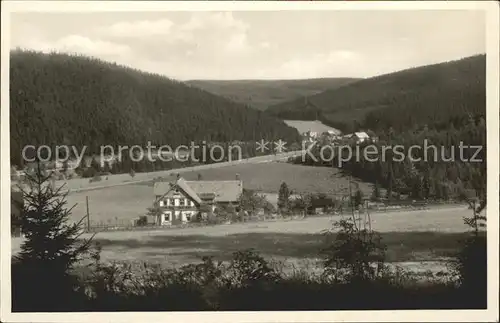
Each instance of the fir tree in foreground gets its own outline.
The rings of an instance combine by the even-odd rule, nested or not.
[[[50,311],[67,310],[68,301],[75,305],[78,297],[84,298],[83,291],[78,289],[79,284],[73,271],[78,264],[92,256],[91,239],[81,239],[83,228],[82,222],[69,224],[69,218],[72,208],[67,208],[66,193],[63,187],[56,188],[50,184],[51,174],[47,174],[38,167],[33,175],[27,174],[27,187],[22,187],[24,202],[19,219],[21,231],[25,238],[19,254],[13,258],[12,273],[13,311]]]
[[[470,227],[469,235],[464,240],[460,241],[460,251],[456,255],[456,259],[453,263],[455,271],[459,279],[461,287],[465,294],[472,295],[476,295],[474,301],[480,304],[487,302],[487,289],[488,285],[487,276],[487,266],[488,262],[487,255],[487,240],[486,229],[487,219],[485,213],[486,203],[486,180],[485,173],[478,172],[474,172],[473,177],[475,185],[475,189],[463,189],[460,193],[461,200],[467,203],[472,213],[472,217],[464,217],[464,223]]]

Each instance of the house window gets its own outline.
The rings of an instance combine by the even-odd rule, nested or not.
[[[180,198],[179,201],[179,206],[184,206],[185,199]]]
[[[175,199],[173,198],[168,199],[170,200],[170,204],[169,202],[170,206],[174,206],[175,204]]]

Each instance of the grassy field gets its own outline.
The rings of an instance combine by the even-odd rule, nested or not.
[[[118,223],[124,225],[130,224],[137,217],[146,213],[148,207],[151,207],[154,200],[153,189],[151,186],[136,184],[134,185],[129,185],[113,187],[83,192],[70,193],[67,198],[68,206],[75,206],[72,212],[72,220],[77,221],[86,215],[86,198],[88,195],[89,203],[89,211],[92,224],[105,224]]]
[[[159,262],[171,265],[179,265],[199,260],[202,256],[213,256],[222,260],[227,259],[234,251],[249,248],[254,248],[266,256],[295,263],[314,261],[323,242],[322,231],[331,228],[332,221],[339,217],[325,216],[298,220],[284,220],[255,223],[244,223],[194,228],[157,230],[153,231],[101,232],[97,234],[96,239],[103,247],[102,259],[106,261],[146,261]],[[372,228],[383,233],[384,242],[388,245],[388,259],[395,262],[408,261],[418,262],[434,260],[451,255],[458,246],[457,241],[466,229],[462,219],[471,212],[465,207],[443,207],[429,210],[415,211],[406,211],[372,214]],[[274,203],[280,183],[285,180],[291,189],[299,191],[320,192],[328,192],[337,188],[346,186],[349,182],[337,170],[323,167],[313,167],[281,163],[263,163],[259,164],[245,164],[192,172],[182,173],[185,178],[195,180],[200,173],[204,180],[219,179],[234,179],[237,173],[243,181],[245,188],[257,190],[270,196],[270,200]],[[72,212],[74,221],[80,219],[86,214],[86,197],[89,196],[89,209],[92,223],[129,223],[138,216],[144,214],[154,200],[152,183],[141,183],[73,193],[68,196],[68,206],[78,203]],[[371,194],[371,184],[359,183],[365,195]],[[21,239],[12,238],[13,252],[19,250]]]
[[[122,232],[100,232],[94,238],[103,246],[102,259],[106,261],[143,261],[158,262],[171,265],[179,265],[199,260],[203,256],[213,256],[217,259],[225,260],[235,251],[248,248],[254,248],[267,257],[299,263],[303,261],[312,261],[317,258],[319,250],[324,240],[321,232],[332,227],[332,221],[341,217],[324,216],[299,220],[285,220],[254,223],[243,223],[193,228]],[[430,210],[372,214],[372,227],[382,233],[384,242],[388,245],[388,260],[394,262],[411,261],[416,262],[437,260],[452,255],[458,246],[457,242],[463,235],[467,228],[463,223],[462,218],[471,212],[465,207],[449,207]],[[12,252],[19,250],[20,238],[13,238]]]
[[[340,187],[344,187],[348,184],[348,180],[342,176],[338,170],[324,167],[315,167],[274,162],[274,163],[244,164],[182,173],[183,177],[189,180],[196,180],[199,173],[204,180],[233,180],[238,173],[243,182],[244,188],[256,190],[263,193],[269,193],[271,202],[277,201],[274,195],[278,192],[281,182],[285,180],[291,190],[314,192],[327,192]],[[79,221],[86,213],[86,196],[89,196],[89,210],[91,217],[91,222],[104,224],[113,223],[127,224],[139,216],[144,214],[154,201],[152,182],[105,188],[82,192],[76,192],[68,194],[68,205],[78,204],[74,208],[72,218]],[[367,197],[371,194],[372,189],[370,184],[360,182],[360,188]],[[173,176],[166,177],[173,180]]]
[[[348,179],[342,176],[339,170],[325,167],[315,167],[285,163],[261,163],[259,164],[244,164],[200,171],[182,173],[183,177],[189,180],[196,180],[198,175],[201,174],[204,180],[233,180],[237,173],[243,182],[244,188],[255,190],[265,193],[277,193],[282,182],[285,181],[290,189],[298,191],[317,192],[327,192],[338,189],[340,187],[346,187],[348,183]],[[360,188],[365,194],[370,194],[372,189],[370,184],[360,182]]]
[[[322,122],[317,120],[315,121],[290,120],[284,120],[285,122],[288,126],[296,128],[299,132],[299,133],[303,133],[309,131],[321,133],[331,130],[338,131],[337,129],[328,126],[323,124]]]

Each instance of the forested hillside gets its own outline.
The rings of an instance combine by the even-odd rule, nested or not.
[[[188,144],[192,141],[202,140],[222,142],[232,140],[245,140],[276,137],[292,142],[299,138],[296,130],[288,126],[282,121],[256,110],[159,75],[150,74],[87,57],[62,54],[45,54],[28,51],[11,51],[10,76],[11,156],[13,164],[19,165],[21,148],[28,144],[53,146],[65,144],[79,146],[88,145],[88,152],[98,152],[101,145],[140,145],[144,147],[149,140],[156,145],[171,145]]]
[[[333,89],[357,80],[353,78],[321,78],[317,79],[285,80],[196,80],[188,81],[187,83],[205,90],[211,93],[222,96],[237,102],[242,103],[259,110],[265,110],[270,106],[299,98],[305,96],[315,95],[329,89]]]
[[[480,55],[452,62],[412,69],[361,81],[309,98],[305,110],[298,109],[300,101],[272,109],[275,115],[291,117],[288,113],[310,112],[311,117],[325,120],[349,130],[373,130],[380,139],[374,143],[378,157],[375,162],[372,155],[366,155],[362,150],[339,164],[339,156],[326,163],[309,159],[305,163],[339,167],[357,177],[388,189],[389,198],[395,192],[408,195],[415,199],[426,198],[445,200],[458,197],[468,190],[473,190],[485,203],[486,189],[486,75],[485,55]],[[397,146],[404,155],[402,160],[392,149]],[[383,153],[385,147],[391,148],[387,154]]]
[[[313,120],[318,119],[324,123],[347,132],[361,128],[367,128],[375,130],[393,127],[396,132],[417,124],[427,124],[431,128],[443,129],[448,127],[450,122],[457,128],[468,120],[469,114],[476,116],[485,116],[485,76],[486,64],[485,55],[479,55],[455,61],[410,69],[359,81],[309,97],[306,104],[303,98],[277,105],[269,108],[268,113],[283,119]]]
[[[353,154],[349,155],[346,150],[333,150],[342,152],[333,158],[327,149],[321,160],[321,147],[317,146],[312,153],[318,161],[308,157],[305,161],[297,158],[296,162],[311,165],[331,167],[337,167],[364,181],[373,183],[378,188],[373,192],[376,198],[386,197],[381,195],[377,189],[383,187],[389,192],[387,197],[402,194],[406,194],[415,199],[436,199],[441,200],[456,199],[466,190],[474,190],[480,199],[486,197],[486,123],[484,118],[475,119],[471,117],[461,128],[457,129],[451,123],[449,128],[440,131],[423,126],[410,127],[405,131],[395,133],[392,128],[378,132],[379,140],[375,143],[368,142],[361,144],[358,153],[355,147],[352,148]],[[384,152],[385,147],[390,149]],[[400,147],[394,149],[390,147]]]

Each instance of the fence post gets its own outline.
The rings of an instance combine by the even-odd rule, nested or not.
[[[87,231],[90,232],[90,222],[89,205],[89,199],[87,195],[86,198],[86,205],[87,221]]]

